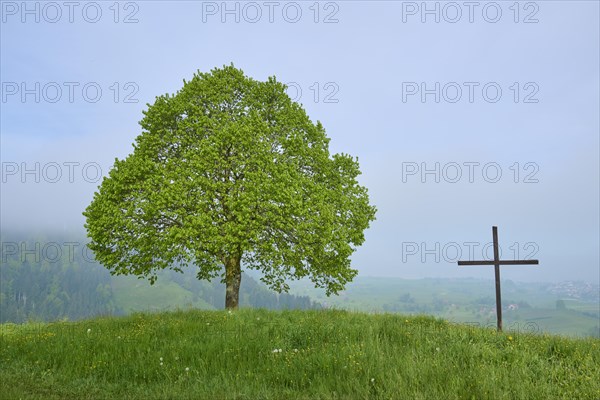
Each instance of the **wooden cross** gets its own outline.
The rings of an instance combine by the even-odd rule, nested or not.
[[[458,261],[459,266],[490,265],[494,265],[495,269],[496,308],[497,318],[497,330],[502,332],[502,314],[501,301],[500,278],[500,265],[535,265],[539,264],[539,260],[500,260],[499,256],[498,235],[496,226],[492,226],[493,240],[494,260],[472,261]]]

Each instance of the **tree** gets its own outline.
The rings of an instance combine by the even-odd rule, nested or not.
[[[364,231],[375,218],[376,208],[370,205],[367,190],[358,184],[356,177],[360,174],[358,160],[346,154],[330,155],[325,131],[320,122],[314,124],[300,105],[292,101],[286,93],[286,86],[271,77],[265,82],[256,81],[231,65],[196,74],[175,94],[158,96],[153,104],[148,106],[140,123],[143,132],[136,138],[133,152],[123,160],[117,160],[84,213],[91,248],[98,260],[114,274],[133,274],[156,281],[156,271],[167,268],[180,272],[189,265],[199,265],[198,279],[212,279],[219,276],[226,285],[226,308],[238,308],[241,267],[263,271],[263,283],[279,292],[289,290],[285,278],[298,279],[308,276],[317,287],[325,288],[328,295],[340,291],[358,272],[351,268],[349,257],[364,240]]]

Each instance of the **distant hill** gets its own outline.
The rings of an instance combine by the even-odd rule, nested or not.
[[[416,279],[407,279],[387,277],[364,277],[359,275],[337,296],[326,297],[323,290],[315,288],[308,282],[296,282],[291,285],[291,293],[308,296],[326,306],[358,311],[435,315],[451,321],[480,326],[496,326],[495,305],[495,290],[494,281],[478,279],[446,279],[438,278]],[[506,279],[502,284],[502,297],[504,326],[508,329],[539,333],[545,332],[563,335],[600,337],[600,305],[598,285],[583,282],[539,283],[514,282]]]
[[[112,287],[115,303],[120,309],[126,313],[138,311],[159,311],[192,308],[211,310],[224,309],[225,284],[216,279],[211,282],[197,280],[194,270],[187,270],[183,274],[172,271],[164,271],[158,274],[159,278],[154,285],[150,285],[147,281],[138,279],[133,276],[117,276],[112,278]],[[240,288],[240,307],[248,307],[263,308],[275,310],[284,309],[319,309],[323,307],[317,302],[313,301],[307,296],[292,295],[285,293],[279,294],[270,290],[263,284],[246,273],[242,273],[242,280]]]
[[[61,319],[75,320],[101,315],[123,315],[138,311],[161,311],[181,308],[224,309],[225,286],[217,279],[210,282],[197,280],[194,269],[186,269],[183,274],[168,270],[159,272],[157,283],[152,286],[146,281],[133,276],[111,276],[107,270],[93,260],[82,244],[86,242],[64,235],[28,237],[3,233],[0,272],[0,322],[53,321]],[[260,307],[270,309],[308,309],[321,308],[320,304],[305,296],[275,293],[249,275],[243,274],[240,292],[240,307]]]

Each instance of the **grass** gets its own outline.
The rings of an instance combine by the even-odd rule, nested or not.
[[[3,399],[413,399],[552,399],[563,398],[600,399],[600,340],[519,333],[497,333],[492,330],[452,324],[432,317],[357,313],[339,310],[315,311],[274,311],[244,309],[236,312],[195,310],[101,318],[84,321],[0,326],[0,390]]]

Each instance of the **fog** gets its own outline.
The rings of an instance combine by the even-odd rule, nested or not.
[[[99,3],[101,18],[75,9],[70,22],[69,10],[62,8],[60,17],[41,3],[29,3],[34,14],[26,14],[20,2],[3,2],[1,32],[1,227],[3,231],[84,233],[82,213],[115,160],[130,154],[144,108],[158,95],[175,92],[196,72],[232,63],[260,81],[272,75],[291,85],[288,94],[302,103],[311,118],[322,122],[331,140],[331,150],[358,156],[363,174],[359,177],[378,209],[377,219],[366,233],[366,241],[352,258],[361,276],[426,277],[494,277],[491,267],[457,267],[457,259],[490,257],[491,226],[498,226],[503,259],[536,258],[539,266],[503,266],[501,277],[517,281],[600,280],[599,149],[599,27],[597,2],[538,2],[534,8],[521,7],[518,16],[508,3],[481,4],[471,12],[462,2],[453,10],[438,2],[427,2],[434,14],[422,13],[421,2],[354,2],[316,3],[281,2],[273,11],[261,2],[249,8],[243,3],[229,2],[225,13],[220,2],[139,2],[116,15],[109,3]]]

